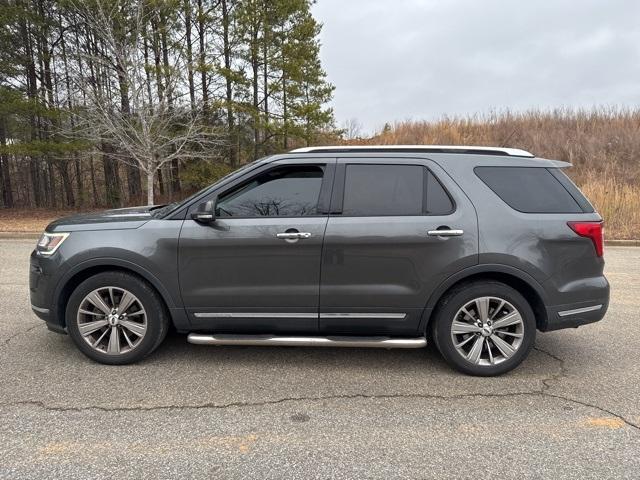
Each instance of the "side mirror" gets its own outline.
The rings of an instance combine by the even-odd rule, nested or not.
[[[213,223],[215,220],[215,207],[216,199],[200,204],[196,211],[191,213],[191,218],[197,222],[205,224]]]

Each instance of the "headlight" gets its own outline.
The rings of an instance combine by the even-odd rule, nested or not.
[[[37,251],[42,255],[48,256],[53,254],[60,246],[63,242],[69,235],[69,233],[50,233],[44,232],[40,238],[37,245]]]

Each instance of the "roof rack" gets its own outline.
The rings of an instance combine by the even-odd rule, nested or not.
[[[457,146],[435,145],[372,145],[350,146],[323,146],[299,148],[291,151],[290,153],[374,153],[379,152],[430,153],[441,153],[474,154],[523,157],[533,158],[535,156],[529,152],[519,149],[496,147],[474,146]]]

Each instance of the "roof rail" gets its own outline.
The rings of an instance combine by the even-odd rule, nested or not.
[[[525,157],[536,157],[531,153],[523,150],[510,148],[478,146],[457,146],[435,145],[371,145],[347,146],[323,146],[299,148],[291,151],[290,153],[370,153],[383,152],[426,153],[449,153],[472,154]]]

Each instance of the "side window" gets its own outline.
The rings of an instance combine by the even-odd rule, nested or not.
[[[431,171],[425,169],[427,177],[426,182],[426,214],[431,215],[446,215],[452,213],[454,210],[454,205],[450,197],[442,185]]]
[[[348,216],[407,216],[430,215],[445,215],[451,213],[454,209],[453,202],[444,188],[434,175],[427,168],[417,165],[367,165],[354,164],[346,166],[342,214]]]
[[[263,173],[220,197],[216,206],[216,215],[222,217],[257,217],[270,216],[292,217],[313,215],[317,214],[317,207],[323,176],[323,167],[310,165],[278,167]]]
[[[476,167],[474,170],[479,178],[505,202],[512,208],[523,213],[582,213],[583,210],[573,197],[551,172],[545,168],[537,167]]]
[[[421,215],[423,203],[423,167],[410,165],[365,165],[354,164],[346,166],[343,206],[342,215],[353,216],[394,216]]]

